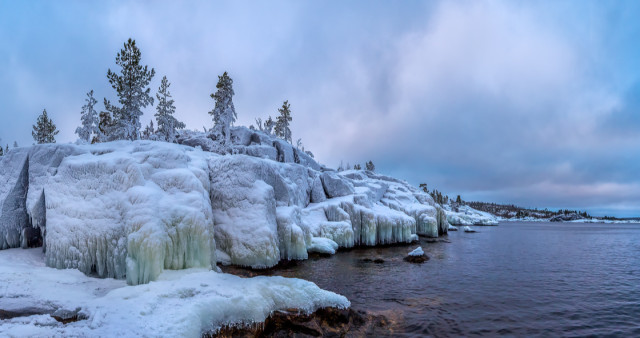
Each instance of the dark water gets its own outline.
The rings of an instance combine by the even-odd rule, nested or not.
[[[313,258],[291,267],[278,270],[275,274],[311,280],[321,287],[345,295],[352,303],[352,308],[384,314],[394,322],[392,335],[471,336],[585,336],[590,335],[605,336],[640,337],[640,224],[609,225],[605,224],[502,223],[497,227],[476,227],[477,233],[453,232],[444,238],[450,242],[427,243],[427,239],[421,239],[421,245],[431,259],[422,265],[407,263],[401,259],[416,245],[350,250],[325,258]],[[363,262],[363,258],[383,258],[384,263]]]

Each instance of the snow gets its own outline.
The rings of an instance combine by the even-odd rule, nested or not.
[[[311,244],[308,250],[310,252],[325,254],[335,254],[339,246],[336,242],[328,238],[320,237],[312,237]]]
[[[0,170],[0,196],[3,206],[0,221],[3,248],[33,245],[42,237],[47,266],[63,269],[74,268],[86,274],[107,278],[126,279],[131,286],[156,280],[166,269],[214,268],[217,262],[260,268],[272,267],[282,260],[307,259],[309,251],[336,252],[331,242],[314,238],[328,239],[342,248],[414,242],[419,234],[434,237],[445,234],[449,226],[443,211],[427,194],[403,181],[368,171],[351,170],[339,173],[329,170],[317,171],[317,162],[310,166],[238,154],[222,155],[183,145],[149,141],[120,141],[91,145],[41,145],[17,149],[4,158]],[[286,142],[276,142],[266,134],[239,127],[232,129],[232,148],[236,150],[272,141],[285,147]],[[211,139],[197,138],[206,144]]]
[[[0,336],[165,336],[198,337],[204,332],[214,330],[223,325],[260,323],[273,311],[294,308],[306,313],[325,307],[347,308],[351,305],[345,297],[319,288],[313,283],[298,279],[278,277],[264,277],[244,278],[197,268],[175,271],[167,270],[160,274],[155,282],[136,286],[129,286],[122,280],[89,277],[76,270],[59,270],[44,266],[41,249],[12,249],[0,251],[0,309],[11,311],[20,311],[29,307],[42,314],[0,320]],[[77,313],[84,319],[66,324],[55,321],[49,314],[55,311]]]
[[[424,255],[424,251],[423,251],[422,247],[418,247],[412,251],[407,255],[410,256],[422,256]]]
[[[458,211],[453,210],[452,205],[446,205],[445,208],[446,216],[449,223],[453,225],[476,225],[493,226],[498,225],[498,218],[493,215],[489,213],[477,210],[465,205],[458,206]]]

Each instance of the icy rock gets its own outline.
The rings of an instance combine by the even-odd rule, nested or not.
[[[424,255],[424,251],[423,251],[422,247],[418,247],[412,251],[407,255],[412,256],[422,256]]]
[[[291,260],[299,260],[308,258],[307,250],[307,246],[311,244],[312,238],[308,229],[302,222],[301,217],[301,212],[300,208],[296,206],[290,207],[279,207],[276,209],[277,217],[278,234],[280,255],[280,259]]]
[[[464,226],[463,228],[464,232],[471,233],[477,232],[476,231],[472,229],[468,226]]]
[[[26,206],[26,198],[28,189],[29,179],[28,174],[29,170],[28,155],[25,148],[20,148],[18,152],[15,150],[0,158],[0,200],[2,202],[0,210],[0,249],[5,249],[23,246],[24,239],[23,234],[24,229],[28,229],[30,224]]]
[[[316,176],[313,181],[311,188],[311,192],[310,201],[313,203],[319,203],[325,201],[326,201],[327,197],[326,197],[320,176]]]
[[[312,237],[311,244],[309,248],[308,247],[308,252],[318,253],[323,254],[335,254],[335,253],[339,246],[336,242],[328,238],[322,237]]]
[[[59,167],[55,176],[51,177],[44,190],[46,202],[46,261],[48,266],[59,268],[75,268],[87,274],[94,273],[101,277],[126,278],[128,283],[134,285],[155,280],[164,269],[182,269],[195,267],[210,268],[216,263],[212,213],[209,193],[208,166],[205,153],[186,147],[165,143],[140,141],[107,143],[91,147],[96,152],[66,157]]]
[[[468,206],[464,205],[457,207],[457,211],[453,209],[450,205],[445,206],[446,210],[446,217],[449,223],[455,225],[476,225],[493,226],[498,225],[498,221],[496,217],[492,214],[474,209]]]
[[[424,251],[421,247],[417,247],[417,248],[410,252],[404,259],[406,261],[412,263],[422,263],[429,259],[429,257],[425,255]]]
[[[277,160],[278,154],[277,150],[274,147],[266,145],[251,145],[245,148],[245,154],[256,157],[268,159],[275,161]]]
[[[244,170],[232,170],[234,162],[226,158],[218,159],[213,157],[210,161],[211,171],[211,200],[215,223],[215,236],[218,250],[223,251],[229,258],[231,264],[260,268],[272,267],[277,264],[280,259],[280,254],[278,238],[278,227],[276,221],[276,201],[273,187],[263,181],[256,178],[255,172]]]
[[[321,170],[320,166],[316,161],[303,151],[296,148],[294,148],[295,153],[295,157],[299,160],[295,162],[298,163],[302,165],[317,171]]]
[[[352,194],[355,192],[353,185],[345,179],[334,173],[325,172],[320,176],[322,181],[323,186],[326,194],[329,198],[332,198],[344,196]]]
[[[293,150],[292,146],[288,143],[282,140],[277,139],[273,141],[273,146],[277,151],[277,161],[287,163],[295,163]]]

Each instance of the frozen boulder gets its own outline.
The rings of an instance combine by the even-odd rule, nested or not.
[[[422,263],[429,259],[429,258],[424,252],[422,248],[423,247],[417,247],[417,248],[410,252],[404,259],[406,261],[412,263]]]
[[[311,192],[310,201],[313,203],[318,203],[326,201],[327,199],[322,182],[320,176],[316,176],[313,181],[311,188]]]
[[[0,206],[0,249],[14,248],[26,244],[25,231],[29,231],[31,225],[27,211],[26,201],[29,184],[29,167],[28,154],[25,148],[20,148],[19,151],[14,150],[0,158],[0,201],[2,202]]]
[[[45,257],[47,265],[58,268],[75,268],[87,274],[95,274],[101,277],[126,278],[129,284],[140,284],[155,280],[164,269],[182,269],[194,267],[210,268],[216,264],[213,218],[209,196],[208,166],[203,152],[187,147],[165,143],[140,141],[108,143],[90,147],[95,151],[64,158],[57,170],[57,174],[49,179],[44,189],[43,197],[46,201],[46,252]]]
[[[353,194],[355,191],[353,185],[345,179],[334,173],[326,172],[320,176],[326,195],[330,198],[340,197]]]
[[[308,251],[313,253],[328,254],[335,254],[339,246],[336,242],[328,238],[320,237],[312,237],[311,244]]]

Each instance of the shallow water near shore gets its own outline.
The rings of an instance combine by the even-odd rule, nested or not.
[[[419,244],[346,250],[329,257],[316,257],[272,270],[269,274],[300,278],[312,281],[322,288],[345,295],[356,309],[385,315],[391,322],[389,335],[471,336],[476,335],[574,336],[595,335],[640,336],[640,224],[589,224],[505,222],[496,227],[474,227],[478,233],[453,232],[436,242],[421,237],[420,244],[431,259],[421,265],[402,261],[406,254]],[[375,263],[376,257],[384,261]]]

